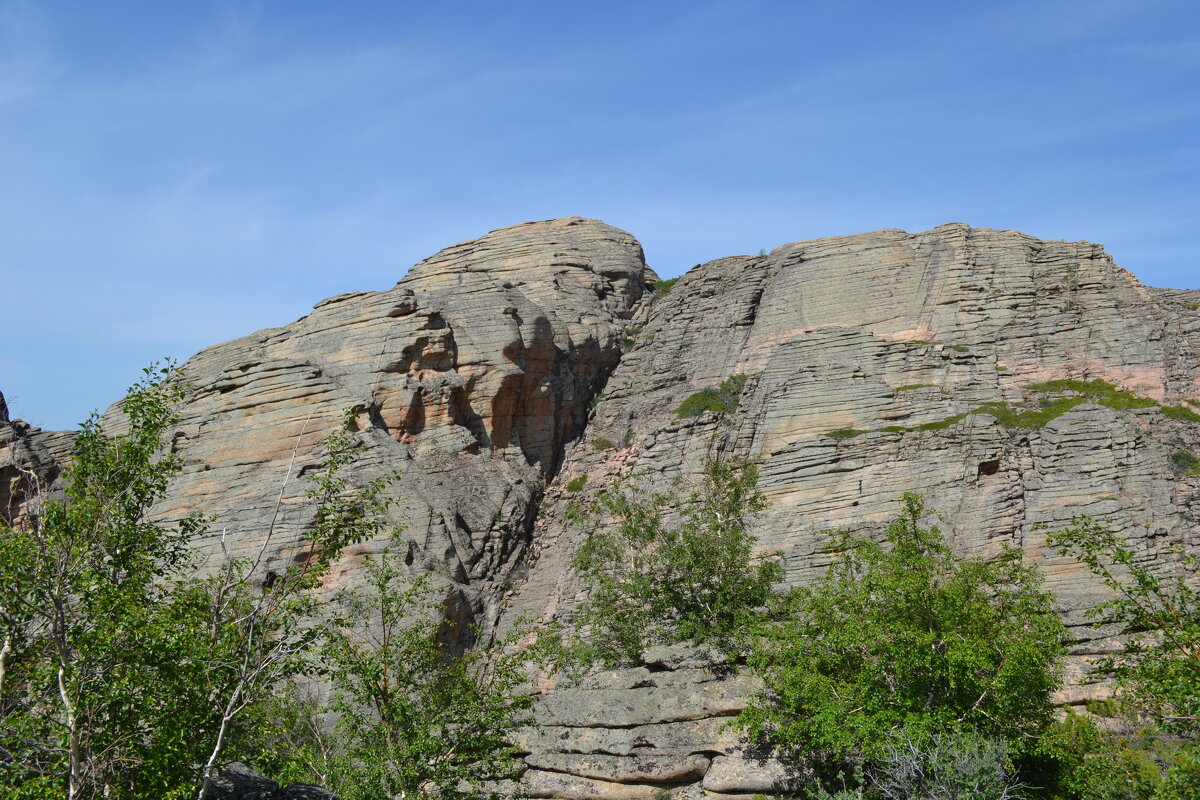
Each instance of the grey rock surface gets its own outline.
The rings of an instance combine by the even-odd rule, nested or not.
[[[71,434],[62,432],[49,432],[33,427],[21,420],[10,419],[6,402],[0,393],[0,523],[17,522],[22,515],[25,501],[43,489],[49,489],[60,475],[60,465],[70,451]]]
[[[747,675],[729,670],[724,658],[718,659],[710,649],[679,645],[645,652],[642,660],[654,666],[598,672],[576,685],[561,687],[540,697],[533,714],[539,725],[521,731],[514,742],[527,768],[516,790],[534,797],[560,797],[578,800],[623,800],[627,798],[656,797],[666,791],[679,800],[712,792],[739,794],[779,794],[794,790],[802,771],[753,751],[732,722],[762,686]],[[689,666],[697,662],[708,663],[709,669]],[[722,671],[713,670],[719,660]]]
[[[1170,547],[1195,551],[1200,535],[1200,476],[1173,467],[1173,453],[1200,453],[1200,427],[1186,411],[1200,412],[1200,292],[1145,288],[1098,246],[952,224],[915,234],[892,230],[786,244],[765,255],[724,257],[693,268],[666,295],[646,290],[655,278],[633,236],[595,221],[573,218],[514,226],[442,251],[417,265],[394,289],[331,297],[300,321],[206,349],[183,367],[194,388],[172,443],[186,465],[159,512],[168,516],[200,509],[217,519],[204,548],[218,560],[222,535],[233,556],[267,552],[272,565],[286,564],[312,517],[303,478],[320,464],[322,443],[348,407],[359,411],[363,478],[400,468],[400,548],[412,566],[440,575],[450,616],[504,634],[518,618],[567,620],[586,594],[568,564],[587,533],[567,521],[568,482],[587,475],[584,492],[597,492],[635,471],[653,486],[697,482],[706,457],[757,458],[770,508],[756,522],[762,552],[780,556],[790,585],[812,580],[828,566],[823,530],[881,534],[905,490],[923,493],[958,553],[987,556],[1013,546],[1045,573],[1072,633],[1072,657],[1060,703],[1078,703],[1105,690],[1089,682],[1087,660],[1116,646],[1107,631],[1089,626],[1085,615],[1106,593],[1083,567],[1047,547],[1047,532],[1081,513],[1111,518],[1148,565],[1167,574],[1179,568]],[[665,786],[678,795],[748,796],[783,779],[750,763],[725,724],[754,686],[697,653],[651,653],[649,667],[595,675],[579,687],[550,691],[538,706],[543,728],[517,737],[530,766],[523,780],[532,797],[650,799]],[[1087,401],[1040,427],[1006,427],[984,404],[1033,409],[1045,399],[1031,385],[1059,379],[1102,380],[1159,404],[1122,411]],[[3,418],[0,422],[0,502],[19,508],[13,480],[27,466],[51,479],[70,437],[31,431]],[[736,410],[681,419],[673,412],[685,398],[740,372],[749,377]],[[329,578],[329,589],[356,583],[363,559],[390,545],[382,540],[353,549]]]
[[[1110,517],[1148,563],[1168,573],[1178,568],[1169,546],[1197,547],[1200,477],[1171,468],[1173,452],[1200,453],[1200,425],[1153,407],[1121,411],[1085,402],[1040,428],[1006,427],[979,407],[992,402],[1033,409],[1041,400],[1029,385],[1056,379],[1102,380],[1162,404],[1200,412],[1200,306],[1193,293],[1145,288],[1095,244],[1041,241],[1022,234],[950,224],[917,235],[895,230],[784,245],[765,255],[718,259],[688,271],[667,295],[639,305],[634,323],[640,326],[594,408],[584,437],[571,443],[532,538],[537,558],[511,593],[510,616],[568,617],[585,593],[567,565],[586,533],[565,520],[566,481],[587,474],[585,492],[603,491],[614,479],[637,472],[658,488],[679,477],[697,482],[705,458],[738,455],[760,460],[760,485],[772,505],[756,522],[762,552],[781,556],[789,585],[811,580],[828,566],[822,531],[840,529],[879,535],[897,511],[897,500],[904,491],[919,491],[946,518],[941,526],[958,553],[987,556],[1015,546],[1046,575],[1046,586],[1058,594],[1074,639],[1068,686],[1058,699],[1077,703],[1101,688],[1087,685],[1087,656],[1113,648],[1106,632],[1088,627],[1085,615],[1106,593],[1082,566],[1048,549],[1045,536],[1079,514]],[[681,420],[674,411],[686,397],[739,373],[750,375],[736,410]],[[594,449],[597,437],[614,442],[612,448]]]
[[[338,800],[337,796],[320,787],[308,784],[293,784],[282,786],[275,782],[264,777],[243,764],[235,762],[223,768],[213,780],[211,790],[213,800]]]
[[[201,547],[213,558],[265,555],[265,570],[288,565],[314,514],[304,477],[320,466],[325,438],[342,423],[345,409],[357,410],[359,435],[365,447],[355,466],[363,480],[397,469],[404,475],[393,491],[402,499],[390,521],[403,529],[395,544],[384,538],[349,551],[327,581],[330,591],[355,580],[364,558],[391,546],[411,565],[439,576],[456,633],[496,624],[500,588],[525,559],[542,490],[559,468],[566,443],[580,435],[587,420],[588,404],[619,359],[622,326],[653,275],[645,266],[640,245],[628,234],[595,221],[575,218],[513,226],[443,250],[418,264],[391,290],[345,294],[318,303],[311,314],[285,327],[266,330],[207,349],[187,361],[181,369],[193,387],[171,445],[185,463],[159,513],[169,517],[200,509],[215,520]],[[112,409],[107,420],[120,424]]]

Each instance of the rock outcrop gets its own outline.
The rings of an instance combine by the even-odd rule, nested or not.
[[[390,291],[350,293],[319,302],[312,313],[290,325],[208,348],[182,367],[192,389],[171,444],[185,465],[160,513],[170,516],[200,509],[215,520],[203,547],[215,558],[265,555],[267,571],[286,565],[313,516],[304,476],[320,464],[324,441],[352,409],[365,447],[355,467],[367,477],[398,469],[404,475],[394,490],[403,500],[394,514],[405,562],[440,575],[454,622],[495,625],[499,588],[524,560],[543,487],[557,473],[566,444],[583,433],[590,400],[619,360],[622,328],[650,278],[638,243],[630,235],[595,221],[576,218],[514,226],[446,249],[418,264]],[[389,544],[370,541],[347,556],[330,577],[330,589],[353,580],[363,557]]]
[[[317,786],[306,784],[293,784],[281,787],[277,782],[267,779],[245,765],[235,762],[224,767],[213,780],[210,789],[210,796],[217,800],[338,800],[337,796]]]
[[[810,580],[827,566],[823,530],[882,531],[903,491],[918,491],[946,517],[942,527],[959,553],[988,555],[1015,546],[1048,577],[1073,635],[1069,682],[1059,701],[1076,704],[1097,691],[1086,676],[1087,657],[1112,648],[1111,631],[1090,627],[1085,615],[1105,594],[1084,568],[1047,548],[1046,532],[1080,514],[1109,517],[1155,570],[1177,570],[1170,546],[1194,550],[1200,538],[1200,479],[1180,455],[1200,452],[1200,291],[1147,289],[1092,243],[1045,242],[1019,233],[949,224],[917,235],[895,230],[787,244],[767,254],[718,259],[690,270],[666,295],[646,288],[655,279],[632,236],[598,222],[574,218],[515,226],[443,251],[417,265],[394,289],[332,297],[296,323],[209,348],[183,367],[194,388],[172,444],[186,465],[160,512],[167,516],[200,509],[217,520],[204,546],[214,558],[266,552],[270,568],[286,563],[312,517],[303,476],[320,464],[322,443],[347,408],[357,411],[364,477],[400,469],[402,549],[409,564],[441,575],[450,616],[502,633],[520,616],[544,620],[568,618],[584,594],[567,564],[587,533],[565,520],[569,488],[597,491],[636,471],[650,484],[696,480],[707,457],[757,458],[770,508],[757,522],[762,550],[782,557],[789,584]],[[664,665],[600,676],[584,688],[549,693],[538,708],[544,730],[524,737],[527,790],[536,797],[647,799],[663,788],[734,795],[777,791],[791,778],[762,763],[753,767],[722,725],[753,689],[745,677],[717,665]],[[35,435],[4,419],[0,432],[0,501],[16,506],[12,477],[28,466],[50,478],[64,439]],[[737,408],[681,419],[674,411],[685,398],[739,373],[747,377]],[[382,540],[354,549],[330,578],[331,587],[354,583],[362,558],[388,545]],[[1063,413],[1035,415],[1051,397],[1080,394],[1067,380],[1100,382]]]
[[[71,434],[63,432],[46,432],[23,421],[10,419],[8,406],[0,393],[0,523],[15,521],[20,517],[27,499],[52,486],[60,474],[60,464],[70,450]]]
[[[527,767],[518,787],[526,797],[578,800],[653,800],[664,792],[686,797],[793,793],[805,776],[796,767],[749,748],[730,722],[760,687],[754,679],[738,672],[719,652],[680,645],[654,648],[645,653],[646,666],[597,673],[567,690],[552,692],[542,698],[534,713],[540,725],[517,733],[515,744]]]
[[[962,554],[992,554],[1012,545],[1043,570],[1077,639],[1066,703],[1086,696],[1084,656],[1112,646],[1083,616],[1105,593],[1082,566],[1046,548],[1046,533],[1079,513],[1111,518],[1146,559],[1173,570],[1168,544],[1195,547],[1200,536],[1200,477],[1173,468],[1172,453],[1200,450],[1200,322],[1198,294],[1144,288],[1095,244],[1042,241],[1011,231],[978,230],[954,223],[920,234],[888,231],[785,245],[764,256],[719,259],[691,270],[661,299],[639,309],[634,340],[609,379],[583,438],[571,444],[558,479],[548,490],[547,512],[533,535],[538,557],[511,596],[512,615],[568,614],[583,594],[566,565],[586,533],[568,524],[560,514],[566,481],[587,474],[586,490],[600,490],[617,477],[639,471],[661,485],[680,475],[695,479],[706,457],[742,455],[761,461],[760,486],[772,502],[757,528],[763,550],[781,556],[790,583],[810,580],[828,565],[822,530],[880,531],[897,512],[897,497],[915,490],[946,517],[942,528]],[[1019,412],[1041,402],[1029,385],[1057,379],[1102,380],[1159,403],[1123,411],[1085,401],[1040,427],[1006,427],[988,408]],[[739,373],[750,376],[735,411],[681,419],[674,412],[684,398]]]

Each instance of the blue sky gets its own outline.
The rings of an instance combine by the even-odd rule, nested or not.
[[[442,247],[516,222],[570,215],[597,217],[635,234],[664,278],[706,260],[808,238],[895,227],[916,231],[951,221],[1103,243],[1121,264],[1151,285],[1200,288],[1200,6],[1193,2],[704,2],[217,2],[0,0],[0,268],[4,289],[0,383],[14,414],[48,428],[66,428],[120,396],[142,366],[164,355],[184,359],[205,346],[298,318],[323,297],[349,290],[388,288],[415,262]]]

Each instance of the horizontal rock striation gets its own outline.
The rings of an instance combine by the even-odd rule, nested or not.
[[[1143,559],[1168,571],[1176,568],[1169,545],[1197,546],[1200,478],[1172,466],[1174,452],[1200,453],[1200,427],[1188,415],[1200,411],[1200,305],[1191,293],[1144,288],[1095,244],[1041,241],[1022,234],[950,224],[917,235],[895,230],[784,245],[765,255],[719,259],[692,269],[663,297],[640,309],[627,350],[592,413],[585,437],[571,444],[533,539],[539,557],[512,594],[512,615],[569,614],[583,593],[567,564],[586,533],[564,520],[568,481],[586,475],[585,491],[600,491],[618,477],[637,472],[661,488],[680,475],[696,481],[705,457],[746,456],[761,462],[760,485],[772,504],[756,525],[763,551],[781,557],[790,584],[811,580],[829,565],[822,530],[837,529],[879,533],[896,514],[902,492],[919,491],[941,514],[952,545],[963,555],[990,555],[1015,546],[1044,571],[1075,637],[1066,702],[1080,702],[1086,694],[1084,656],[1113,647],[1104,630],[1089,628],[1084,615],[1105,593],[1083,567],[1047,549],[1046,532],[1081,514],[1109,517],[1132,541]],[[1125,411],[1086,401],[1036,427],[1016,427],[1011,418],[1048,401],[1030,386],[1062,379],[1101,380],[1146,399]],[[736,410],[681,419],[674,411],[685,398],[738,373],[749,376]],[[986,409],[1011,412],[1005,421]]]
[[[742,735],[730,723],[760,687],[757,681],[737,672],[719,653],[682,646],[654,648],[645,660],[652,666],[601,672],[574,686],[545,694],[534,711],[539,725],[519,732],[514,743],[527,768],[515,789],[530,797],[575,800],[657,800],[665,791],[678,798],[790,793],[804,777],[798,768],[749,749]]]
[[[440,575],[457,632],[496,620],[498,589],[528,550],[534,515],[546,481],[557,471],[564,448],[585,426],[589,401],[619,360],[621,328],[653,274],[646,269],[640,245],[630,235],[596,221],[574,218],[514,226],[444,250],[416,265],[392,290],[346,294],[318,303],[311,314],[283,328],[270,329],[207,349],[181,367],[192,387],[171,444],[185,465],[158,513],[169,516],[200,510],[214,521],[202,547],[212,558],[264,556],[266,571],[286,567],[314,514],[305,477],[320,466],[325,440],[352,409],[364,450],[354,466],[363,480],[394,469],[402,472],[392,522],[403,528],[398,547],[407,564]],[[387,539],[356,547],[330,575],[329,589],[354,581],[364,557],[391,545]]]
[[[15,523],[22,516],[26,500],[53,486],[61,471],[60,466],[71,449],[71,434],[63,432],[47,432],[19,420],[10,419],[7,403],[0,393],[0,523],[9,524]]]
[[[1079,514],[1107,517],[1129,538],[1143,562],[1167,574],[1179,568],[1172,546],[1194,551],[1200,537],[1200,478],[1181,454],[1200,455],[1200,292],[1146,288],[1094,244],[1042,241],[1022,234],[950,224],[917,235],[894,230],[787,244],[763,255],[723,258],[695,267],[665,294],[646,291],[654,276],[633,236],[595,221],[573,218],[514,226],[442,251],[417,265],[393,289],[331,297],[300,321],[206,349],[183,366],[193,388],[171,444],[186,465],[159,512],[168,517],[199,509],[215,520],[203,548],[214,559],[265,554],[268,570],[286,565],[313,516],[303,477],[319,467],[324,439],[352,408],[365,453],[356,466],[364,478],[401,469],[398,546],[409,564],[441,576],[449,617],[503,633],[519,618],[568,619],[585,594],[568,563],[587,534],[566,520],[570,500],[636,472],[651,486],[697,481],[706,457],[756,458],[770,507],[756,522],[762,551],[781,558],[789,585],[810,581],[830,563],[823,531],[839,529],[878,534],[896,514],[901,493],[919,491],[946,518],[940,525],[960,554],[989,556],[1013,546],[1044,573],[1073,635],[1063,703],[1078,703],[1105,690],[1088,682],[1087,660],[1114,647],[1113,631],[1090,627],[1086,615],[1106,594],[1085,569],[1047,547],[1047,533]],[[696,655],[659,653],[644,668],[595,675],[579,687],[548,691],[537,709],[543,727],[520,734],[529,796],[621,800],[706,792],[722,798],[784,792],[795,777],[773,762],[752,759],[725,725],[755,688],[746,675]],[[22,475],[52,481],[70,437],[31,430],[0,418],[0,509],[19,510]],[[682,418],[674,412],[686,398],[739,374],[747,376],[736,408]],[[329,577],[330,588],[355,584],[363,557],[392,545],[384,539],[355,548]]]

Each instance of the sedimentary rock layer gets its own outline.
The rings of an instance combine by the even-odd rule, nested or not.
[[[401,472],[392,522],[401,528],[396,538],[367,543],[348,554],[329,579],[330,589],[353,582],[365,556],[391,546],[409,564],[440,576],[456,632],[496,621],[498,588],[524,558],[543,487],[558,470],[565,445],[584,430],[589,401],[619,359],[621,328],[650,278],[638,243],[630,235],[595,221],[575,218],[514,226],[444,250],[416,265],[392,290],[346,294],[318,303],[311,314],[285,327],[263,331],[207,349],[186,362],[182,371],[192,387],[171,445],[185,464],[159,513],[173,515],[200,510],[214,521],[201,547],[213,558],[265,556],[267,570],[285,567],[313,516],[306,476],[319,467],[326,439],[351,410],[364,448],[354,466],[359,481],[391,471]]]
[[[720,259],[691,269],[664,297],[639,307],[626,351],[595,406],[584,437],[570,444],[533,539],[538,557],[512,592],[512,614],[568,614],[583,594],[567,563],[587,532],[565,522],[566,482],[587,475],[584,491],[600,491],[618,477],[636,472],[660,487],[679,476],[695,481],[706,457],[747,456],[761,462],[761,487],[772,504],[756,525],[763,552],[781,557],[790,583],[812,579],[828,565],[822,530],[880,531],[895,514],[900,493],[915,490],[946,517],[941,525],[960,554],[990,555],[1007,546],[1020,547],[1059,596],[1080,655],[1108,646],[1083,618],[1104,592],[1082,567],[1046,548],[1046,532],[1080,514],[1110,517],[1146,559],[1172,570],[1168,544],[1197,545],[1200,478],[1173,467],[1172,453],[1200,451],[1200,425],[1155,406],[1122,411],[1087,402],[1037,428],[1006,427],[993,415],[977,411],[990,403],[1020,410],[1042,402],[1029,386],[1053,379],[1103,380],[1166,406],[1200,410],[1200,303],[1196,293],[1160,291],[1142,286],[1095,244],[1040,241],[1016,232],[981,230],[954,223],[919,234],[890,231],[788,244],[764,255]],[[674,411],[685,398],[739,372],[750,376],[736,410],[681,420]],[[1084,666],[1076,660],[1065,701],[1075,696]]]
[[[1112,631],[1091,627],[1085,615],[1105,594],[1084,568],[1047,547],[1047,532],[1081,514],[1109,517],[1146,563],[1166,573],[1179,568],[1170,547],[1197,548],[1200,480],[1180,454],[1200,454],[1200,292],[1146,288],[1094,244],[1042,241],[1022,234],[950,224],[917,235],[895,230],[786,244],[765,255],[723,258],[691,269],[667,294],[647,290],[655,279],[632,236],[595,221],[574,218],[515,226],[448,249],[420,263],[393,289],[332,297],[300,321],[206,349],[183,366],[193,389],[171,444],[186,465],[159,512],[168,516],[200,509],[214,521],[203,547],[211,559],[264,554],[268,571],[286,565],[313,516],[305,477],[319,467],[324,439],[350,409],[364,449],[356,467],[361,479],[400,469],[395,518],[403,533],[355,548],[329,577],[330,588],[356,583],[363,558],[391,546],[413,567],[440,575],[450,617],[504,633],[517,618],[568,619],[585,592],[568,563],[588,532],[568,522],[565,509],[577,489],[593,493],[634,472],[652,487],[697,480],[707,457],[756,458],[770,507],[755,523],[762,553],[781,558],[789,585],[813,579],[829,564],[823,531],[837,528],[878,535],[895,514],[903,491],[922,492],[958,553],[988,556],[1014,546],[1046,575],[1074,637],[1063,703],[1077,703],[1100,690],[1088,681],[1087,658],[1113,648]],[[744,676],[682,653],[661,655],[640,670],[599,674],[579,688],[548,693],[538,707],[544,729],[522,733],[531,796],[648,800],[663,788],[732,797],[784,790],[791,777],[767,762],[753,764],[724,724],[754,688]],[[70,437],[36,431],[0,418],[0,503],[19,510],[21,474],[52,482]],[[1124,406],[1091,396],[1060,415],[1020,427],[1012,422],[1049,400],[1038,384],[1066,379],[1098,381],[1142,399]],[[737,408],[683,419],[674,412],[685,398],[739,373],[747,377]]]

